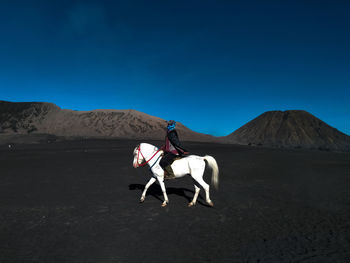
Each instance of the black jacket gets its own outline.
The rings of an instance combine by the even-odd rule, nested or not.
[[[167,136],[168,138],[171,143],[176,149],[179,153],[180,155],[183,154],[188,151],[182,147],[178,137],[177,131],[175,130],[173,130],[169,132],[168,131]]]

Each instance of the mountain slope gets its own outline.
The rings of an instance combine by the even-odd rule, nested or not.
[[[302,148],[310,148],[346,151],[350,150],[350,137],[335,129],[306,111],[298,110],[291,110],[287,111],[272,111],[266,112],[254,119],[223,139],[231,143],[250,145],[257,145],[271,147]]]
[[[52,134],[58,136],[106,137],[121,138],[152,139],[163,140],[165,135],[166,120],[133,110],[107,110],[77,111],[62,109],[52,103],[28,102],[13,103],[13,102],[0,101],[0,133],[5,134],[27,134],[34,133]],[[179,122],[177,128],[181,140],[204,141],[214,141],[215,137],[195,132],[189,129]]]

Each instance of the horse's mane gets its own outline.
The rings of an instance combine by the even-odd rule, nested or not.
[[[134,148],[133,153],[135,155],[137,148],[138,150],[139,145],[139,144]]]

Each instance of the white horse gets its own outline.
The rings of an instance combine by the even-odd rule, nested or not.
[[[203,176],[205,168],[205,159],[212,170],[212,183],[217,190],[218,184],[218,178],[219,170],[216,161],[213,157],[207,155],[203,157],[193,155],[189,155],[173,162],[171,166],[175,174],[175,178],[179,178],[189,174],[194,180],[195,193],[192,201],[188,205],[189,207],[195,205],[200,191],[199,185],[204,188],[206,195],[206,201],[211,207],[214,203],[210,200],[209,189],[209,185],[203,180]],[[136,147],[133,152],[134,157],[133,162],[133,167],[137,168],[148,164],[153,175],[146,185],[140,199],[140,202],[144,202],[148,188],[157,180],[159,183],[163,193],[164,201],[161,207],[165,207],[169,202],[164,183],[164,171],[159,164],[159,162],[163,154],[163,151],[152,145],[147,143],[142,143]]]

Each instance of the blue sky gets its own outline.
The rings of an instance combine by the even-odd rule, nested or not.
[[[220,136],[228,134],[265,111],[274,110],[302,109],[308,111],[346,134],[350,135],[350,1],[190,1],[23,1],[2,1],[0,12],[0,100],[19,101],[43,101],[52,102],[63,108],[79,110],[106,109],[134,109],[166,119],[174,119],[196,131]]]

